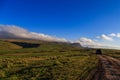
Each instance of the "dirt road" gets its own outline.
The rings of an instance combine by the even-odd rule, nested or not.
[[[97,56],[99,57],[99,60],[98,67],[95,72],[92,76],[90,80],[120,80],[120,61],[114,58],[108,56],[102,55]]]

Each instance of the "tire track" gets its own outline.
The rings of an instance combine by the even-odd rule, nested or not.
[[[90,75],[93,77],[90,79],[86,79],[89,80],[120,80],[120,61],[116,59],[109,56],[102,55],[98,55],[99,61],[97,70],[95,71],[93,75]]]

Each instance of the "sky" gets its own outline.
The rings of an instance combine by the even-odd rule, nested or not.
[[[2,29],[7,26],[7,27],[11,27],[12,29],[13,30],[19,27],[20,32],[22,28],[28,32],[33,32],[46,35],[50,37],[50,36],[55,37],[52,39],[61,38],[65,40],[63,41],[79,42],[84,45],[87,46],[101,46],[101,45],[105,47],[107,46],[118,47],[120,50],[120,0],[0,0],[0,25]],[[29,35],[34,35],[30,33]],[[13,24],[15,28],[13,28]],[[6,30],[4,29],[4,31],[8,31]]]

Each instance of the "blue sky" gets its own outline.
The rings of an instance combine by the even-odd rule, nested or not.
[[[0,24],[9,25],[14,25],[19,26],[33,32],[42,33],[49,35],[66,38],[68,40],[76,40],[82,37],[90,38],[90,39],[94,40],[98,39],[100,43],[106,43],[115,45],[116,43],[104,41],[105,40],[100,39],[103,34],[108,37],[113,38],[118,42],[120,42],[120,41],[117,36],[117,35],[120,31],[120,0],[0,0]],[[108,35],[112,34],[113,32],[116,36],[112,37]],[[96,36],[99,36],[99,38],[96,38]]]

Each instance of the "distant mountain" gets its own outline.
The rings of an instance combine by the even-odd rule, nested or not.
[[[71,43],[72,46],[77,47],[82,47],[80,43]]]

